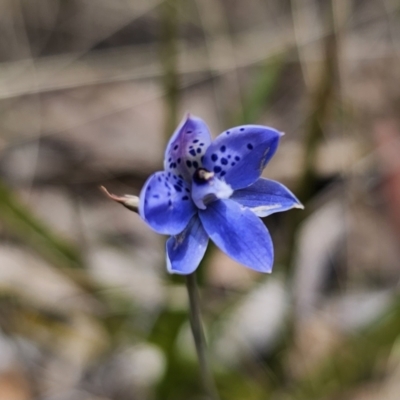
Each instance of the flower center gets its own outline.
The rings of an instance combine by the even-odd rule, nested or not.
[[[198,168],[195,172],[193,176],[193,182],[199,185],[201,185],[205,184],[214,178],[214,173],[207,170],[203,168]]]
[[[194,202],[197,207],[202,210],[206,209],[207,205],[216,200],[229,198],[232,195],[233,191],[229,185],[225,181],[220,180],[216,177],[214,172],[211,172],[203,168],[198,168],[193,175],[192,180],[191,194]]]

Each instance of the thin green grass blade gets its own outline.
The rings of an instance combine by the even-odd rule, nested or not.
[[[4,225],[5,229],[17,237],[24,243],[28,245],[51,263],[57,266],[65,268],[82,268],[83,264],[81,256],[77,250],[69,243],[65,240],[59,237],[48,227],[36,218],[31,212],[14,194],[4,183],[0,181],[0,222]]]

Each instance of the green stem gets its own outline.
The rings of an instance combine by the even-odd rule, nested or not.
[[[214,400],[218,400],[219,396],[215,384],[212,374],[208,357],[205,337],[201,320],[200,302],[195,272],[186,276],[186,283],[189,299],[190,322],[200,368],[201,375],[204,387],[210,399]]]

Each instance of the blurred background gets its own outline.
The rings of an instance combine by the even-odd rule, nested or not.
[[[264,277],[230,260],[212,246],[199,270],[204,317],[220,399],[239,400],[292,399],[399,400],[400,389],[400,298],[398,292],[400,257],[400,4],[399,0],[38,0],[0,0],[0,400],[204,400],[187,314],[188,301],[183,279],[166,275],[163,237],[153,233],[138,216],[106,198],[98,189],[101,184],[116,194],[138,194],[148,175],[162,168],[164,145],[187,110],[207,121],[214,136],[231,126],[247,123],[266,124],[286,132],[277,153],[264,174],[287,185],[305,205],[305,211],[294,210],[265,219],[277,249],[274,273]]]

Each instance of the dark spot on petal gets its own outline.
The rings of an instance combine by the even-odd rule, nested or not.
[[[190,189],[189,188],[185,188],[185,190],[188,194],[190,191]]]
[[[240,157],[239,156],[235,156],[235,160],[238,161],[240,161]]]
[[[158,181],[161,182],[162,182],[162,180],[159,176],[158,178]]]
[[[196,154],[196,151],[193,149],[188,152],[193,156],[197,155]]]
[[[226,134],[229,135],[230,133],[230,131],[226,131]]]
[[[253,145],[250,143],[248,143],[247,146],[248,149],[251,150],[253,149]]]
[[[192,145],[188,147],[190,148],[188,149],[193,149],[194,146]]]
[[[225,170],[224,172],[223,170],[220,174],[221,178],[222,177],[227,174],[226,173]]]
[[[223,165],[227,165],[228,164],[228,160],[226,158],[222,158],[221,160],[221,164]]]
[[[189,200],[189,197],[188,196],[184,196],[183,195],[182,200]]]
[[[204,143],[200,143],[200,146],[204,146]]]
[[[174,150],[177,150],[179,146],[177,143],[174,147]]]
[[[217,153],[216,155],[215,153],[211,155],[211,160],[215,162],[216,160],[217,162],[218,158]]]
[[[197,148],[197,153],[200,154],[201,152],[201,148]]]
[[[225,147],[224,145],[220,147],[220,151],[223,152],[227,151],[226,150],[226,145]]]
[[[172,160],[171,156],[170,158],[169,156],[168,162],[171,162]]]
[[[223,169],[219,166],[215,166],[213,170],[216,174],[217,173],[221,171]]]
[[[246,129],[244,128],[240,128],[240,132],[241,130],[242,132]]]
[[[181,192],[182,190],[183,189],[179,186],[178,185],[174,185],[174,187],[177,192]]]
[[[186,132],[187,134],[191,134],[192,132],[192,130],[187,130]]]
[[[187,160],[186,163],[187,167],[189,167],[189,169],[192,165],[191,161],[189,160]]]
[[[178,158],[177,161],[178,164],[182,163],[181,162],[181,158]]]
[[[233,162],[232,161],[231,166],[235,166],[236,164],[237,163]]]
[[[158,199],[160,196],[157,194],[156,194],[151,197]]]
[[[172,204],[172,201],[170,200],[169,199],[168,204],[171,208]]]
[[[151,190],[151,185],[149,185],[148,188],[148,190]]]
[[[197,169],[199,166],[197,161],[193,161],[193,167]]]
[[[230,159],[231,159],[231,155],[228,155],[227,158]]]
[[[198,143],[199,141],[200,140],[197,139],[193,140],[192,144],[193,143]]]

